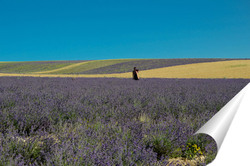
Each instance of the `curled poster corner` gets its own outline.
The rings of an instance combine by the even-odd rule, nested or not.
[[[198,130],[195,134],[203,133],[209,135],[216,141],[217,147],[218,152],[216,157],[213,162],[208,165],[211,166],[236,166],[250,165],[249,153],[250,145],[250,83],[249,83],[216,114],[202,127]]]

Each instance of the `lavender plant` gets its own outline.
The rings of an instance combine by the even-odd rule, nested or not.
[[[223,106],[247,84],[250,80],[238,79],[158,79],[143,79],[137,82],[130,79],[106,78],[40,78],[18,77],[0,77],[0,165],[166,165],[171,158],[181,157],[192,158],[198,155],[206,156],[206,162],[210,162],[216,154],[216,146],[211,138],[192,137],[194,133],[204,124]]]

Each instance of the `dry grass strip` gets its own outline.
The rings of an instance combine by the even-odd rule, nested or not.
[[[178,166],[176,165],[181,166],[197,166],[197,165],[205,162],[205,157],[203,156],[199,156],[201,157],[195,157],[194,159],[190,160],[183,158],[179,157],[177,158],[173,158],[168,160],[169,162],[170,163],[166,165],[169,166]]]

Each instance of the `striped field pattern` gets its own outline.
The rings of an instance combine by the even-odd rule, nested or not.
[[[193,63],[189,64],[171,66],[167,67],[156,68],[145,70],[140,69],[139,74],[140,78],[246,78],[244,79],[250,78],[250,60],[225,60],[225,61]],[[132,76],[131,72],[133,68],[129,68],[130,72],[121,73],[103,74],[70,74],[73,71],[80,67],[86,71],[86,65],[90,67],[91,69],[95,69],[102,68],[106,61],[97,62],[93,61],[87,62],[82,62],[73,64],[60,68],[47,71],[36,72],[18,73],[0,73],[0,76],[19,76],[42,77],[92,77],[90,78],[97,77],[104,77],[127,78],[131,78]],[[119,64],[114,62],[115,60],[108,62],[108,64]],[[126,62],[130,62],[125,60],[120,60],[119,63]],[[100,65],[97,67],[91,65],[91,63]],[[67,73],[69,74],[61,74],[60,72]],[[106,64],[106,69],[108,66]],[[129,61],[132,62],[132,60]]]

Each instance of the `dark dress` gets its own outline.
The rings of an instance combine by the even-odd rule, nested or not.
[[[136,71],[134,69],[133,74],[133,79],[135,80],[139,80],[138,76]]]

